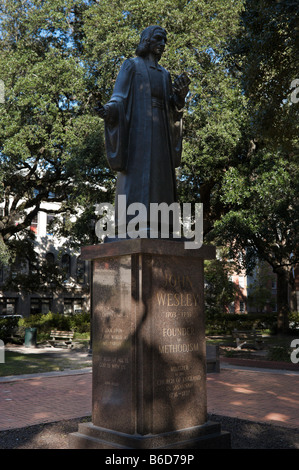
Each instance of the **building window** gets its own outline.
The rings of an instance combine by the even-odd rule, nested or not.
[[[47,224],[46,229],[47,235],[53,235],[53,226],[52,226],[54,218],[55,218],[55,214],[49,213],[47,215]]]
[[[31,299],[30,314],[33,315],[41,313],[40,310],[40,303],[39,299]]]
[[[245,303],[241,301],[240,304],[240,313],[245,313]]]
[[[31,302],[30,313],[31,315],[40,314],[45,314],[49,313],[50,310],[51,312],[51,299],[47,298],[42,299],[40,298],[31,298]]]
[[[13,298],[2,298],[0,304],[0,311],[1,315],[15,315],[16,313],[16,307],[17,299]]]
[[[71,315],[73,312],[72,299],[66,299],[65,297],[64,302],[64,314],[67,315]]]
[[[43,314],[47,314],[51,310],[50,305],[51,307],[51,303],[50,299],[42,299],[41,302],[41,313]]]
[[[81,299],[74,299],[74,312],[75,314],[82,313],[83,311],[83,300]]]
[[[62,256],[61,263],[64,274],[65,280],[67,280],[70,278],[71,270],[71,258],[69,254],[65,254]]]
[[[83,299],[79,299],[65,298],[64,301],[64,314],[69,315],[81,313],[83,312]]]
[[[239,276],[239,286],[240,288],[244,288],[245,286],[245,277],[243,276]]]
[[[32,220],[31,222],[30,229],[33,233],[37,234],[38,228],[38,215],[36,215]]]
[[[18,275],[22,272],[25,266],[24,260],[22,263],[21,260],[18,256],[17,256],[15,260],[10,266],[10,275],[12,279],[16,279]]]
[[[55,257],[53,253],[49,252],[47,254],[46,252],[45,258],[48,264],[53,265],[55,262]]]
[[[229,313],[235,313],[235,303],[233,302],[231,302],[229,306]]]
[[[76,273],[77,281],[79,284],[83,284],[84,283],[85,273],[85,262],[80,259],[80,257],[78,257],[77,260],[77,264]]]

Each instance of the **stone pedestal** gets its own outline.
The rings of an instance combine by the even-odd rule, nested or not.
[[[221,432],[219,424],[207,422],[206,371],[206,352],[203,302],[203,260],[215,258],[214,247],[205,246],[197,250],[185,250],[183,242],[147,239],[134,239],[115,242],[82,248],[82,259],[92,260],[92,301],[93,397],[92,423],[80,425],[78,432],[70,435],[70,448],[122,449],[144,449],[229,448],[229,434]]]

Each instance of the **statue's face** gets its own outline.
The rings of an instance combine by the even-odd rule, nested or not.
[[[153,54],[159,58],[161,57],[164,51],[167,40],[165,33],[163,33],[163,31],[156,30],[150,39],[150,50]]]

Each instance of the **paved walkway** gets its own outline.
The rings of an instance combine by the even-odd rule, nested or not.
[[[227,368],[222,369],[220,374],[208,374],[207,380],[208,392],[208,412],[215,414],[260,422],[264,422],[288,427],[299,428],[299,373],[290,371],[280,371],[269,369],[249,369],[240,367],[239,369],[233,368],[237,366],[227,366]]]
[[[299,372],[243,368],[235,366],[223,365],[220,373],[208,374],[207,380],[208,396],[208,409],[209,413],[268,423],[299,429]],[[0,431],[67,419],[78,418],[91,415],[91,398],[92,378],[90,369],[78,371],[70,371],[67,375],[63,373],[54,373],[0,379]]]

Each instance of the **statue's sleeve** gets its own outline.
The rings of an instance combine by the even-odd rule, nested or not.
[[[180,99],[173,93],[171,79],[169,74],[170,101],[170,121],[172,137],[172,149],[174,164],[175,168],[180,166],[181,162],[183,130],[183,108],[186,101]]]
[[[105,134],[106,150],[108,162],[112,170],[117,171],[126,171],[128,156],[128,123],[130,119],[130,114],[131,90],[133,85],[134,65],[132,61],[128,59],[123,64],[116,80],[112,96],[110,100],[105,106],[106,113],[105,126]]]

